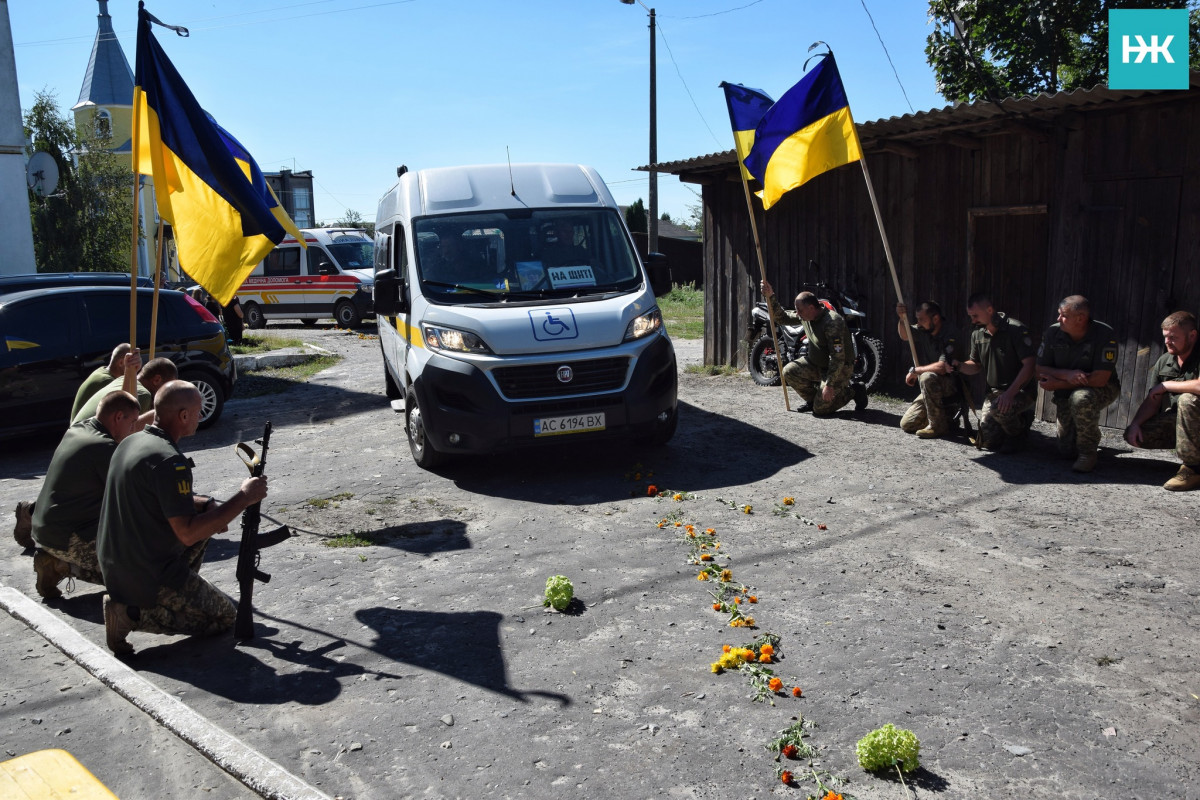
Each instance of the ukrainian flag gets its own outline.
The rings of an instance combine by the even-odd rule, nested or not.
[[[280,204],[277,197],[263,175],[255,160],[233,135],[218,124],[209,116],[210,120],[235,160],[255,189],[263,198],[271,212],[286,231],[299,241],[302,247],[307,248],[307,244],[297,227]]]
[[[737,84],[723,82],[719,85],[724,89],[735,141],[735,147],[739,164],[744,178],[748,180],[754,178],[742,163],[750,152],[755,140],[755,131],[764,114],[773,105],[773,100],[762,91]]]
[[[745,167],[763,186],[763,209],[769,208],[786,192],[801,185],[824,172],[862,158],[861,147],[833,55],[822,55],[822,60],[776,102],[763,116],[757,128],[751,152],[743,161]]]
[[[240,145],[236,149],[245,155],[244,168],[219,129],[204,112],[151,33],[152,16],[139,3],[139,15],[133,107],[133,154],[135,171],[153,178],[159,215],[172,225],[182,267],[222,305],[228,303],[251,270],[286,234],[282,209],[272,208],[273,195],[253,183],[253,173],[261,174]]]

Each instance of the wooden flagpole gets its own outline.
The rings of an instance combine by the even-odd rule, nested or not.
[[[755,249],[760,270],[761,279],[766,282],[765,264],[757,228],[756,220],[747,179],[739,157],[738,164],[738,170],[742,180]],[[791,411],[787,385],[782,376],[784,363],[781,357],[775,323],[773,317],[770,313],[770,304],[768,300],[768,322],[785,402],[786,411]]]
[[[150,328],[149,359],[154,359],[156,350],[156,337],[159,306],[159,294],[161,287],[163,240],[164,223],[160,216],[157,228],[156,260],[154,270],[154,287]]]
[[[129,343],[132,350],[137,348],[137,301],[138,297],[137,272],[137,253],[139,222],[139,188],[140,176],[135,169],[133,188],[133,208],[131,232],[130,291],[130,328]],[[122,387],[125,391],[136,396],[136,371],[131,374],[129,370],[125,370]],[[136,103],[134,109],[134,129],[136,132],[138,121]]]
[[[894,286],[898,302],[905,305],[902,292],[889,243],[884,226],[866,161],[865,154],[860,160],[867,188],[881,237]],[[904,325],[909,334],[908,341],[914,366],[920,366],[913,336],[906,309],[902,319]]]

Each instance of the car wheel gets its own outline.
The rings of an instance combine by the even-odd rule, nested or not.
[[[201,407],[199,428],[206,429],[218,420],[223,410],[224,396],[221,387],[209,374],[201,370],[186,370],[180,374],[180,378],[188,381],[195,385],[201,395]]]
[[[310,327],[316,325],[318,320],[316,319],[304,318],[306,319],[301,319],[301,323],[305,326]]]
[[[243,310],[244,322],[250,329],[261,329],[265,327],[266,323],[265,317],[260,307],[257,303],[250,302],[243,305]]]
[[[411,452],[415,462],[422,469],[432,469],[444,461],[444,455],[436,450],[428,440],[422,415],[415,391],[410,388],[406,395],[406,411],[405,415],[406,431]]]
[[[345,328],[352,328],[357,326],[361,321],[361,315],[355,306],[351,302],[343,300],[336,305],[334,312],[334,317],[338,326]]]

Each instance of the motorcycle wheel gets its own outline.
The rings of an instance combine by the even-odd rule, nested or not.
[[[882,374],[883,354],[883,342],[871,336],[863,335],[858,338],[857,345],[857,355],[854,365],[853,380],[862,384],[870,391],[878,382]]]
[[[752,346],[750,350],[748,368],[751,377],[755,383],[761,386],[772,386],[779,385],[781,380],[779,364],[774,349],[774,344],[769,333],[760,337]]]

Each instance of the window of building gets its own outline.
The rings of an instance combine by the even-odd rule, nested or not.
[[[293,190],[294,214],[294,221],[298,228],[306,228],[313,227],[312,216],[312,204],[311,192],[308,188],[298,187]]]

